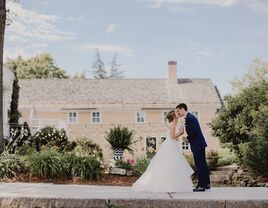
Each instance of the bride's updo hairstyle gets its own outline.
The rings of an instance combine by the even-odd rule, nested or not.
[[[169,111],[166,117],[168,119],[169,123],[173,121],[175,116],[175,110],[171,110],[170,113]]]

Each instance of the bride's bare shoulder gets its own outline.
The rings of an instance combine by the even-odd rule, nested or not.
[[[175,124],[174,122],[170,122],[169,124],[168,122],[168,128],[171,129],[169,128],[174,128]]]

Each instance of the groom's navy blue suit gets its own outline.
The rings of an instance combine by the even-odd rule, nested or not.
[[[193,114],[187,113],[185,120],[185,126],[188,137],[187,137],[190,143],[191,150],[193,153],[195,164],[197,171],[198,178],[198,182],[197,186],[205,187],[210,184],[209,174],[209,170],[206,162],[205,149],[207,146],[206,142],[201,130],[199,123],[197,119]]]

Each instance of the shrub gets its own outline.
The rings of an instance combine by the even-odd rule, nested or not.
[[[104,169],[103,162],[103,158],[102,149],[96,144],[92,141],[85,139],[87,138],[83,138],[79,140],[77,140],[75,148],[70,152],[66,153],[65,158],[65,166],[66,172],[70,175],[74,177],[79,177],[82,179],[96,179],[100,178]]]
[[[47,149],[43,149],[39,152],[36,152],[32,154],[27,157],[27,163],[30,173],[37,176],[46,178],[51,177],[63,175],[64,171],[64,162],[63,155],[60,153],[54,148],[45,148]]]
[[[251,132],[250,137],[251,135],[251,140],[249,143],[243,144],[243,164],[248,168],[256,175],[268,175],[268,136],[268,99],[266,99],[266,101],[265,105],[261,105],[260,110],[253,113],[252,113],[254,120],[255,125]]]
[[[22,124],[10,124],[10,139],[9,137],[6,141],[6,150],[10,152],[10,153],[14,153],[15,152],[17,148],[19,148],[23,146],[30,146],[31,144],[31,134],[30,129],[26,121]]]
[[[76,146],[77,146],[77,142],[75,141],[68,141],[63,150],[64,152],[68,152],[73,151]]]
[[[133,129],[131,132],[127,127],[115,126],[112,128],[111,128],[109,132],[106,132],[106,134],[105,138],[110,144],[113,150],[114,149],[121,149],[125,150],[125,149],[131,152],[133,152],[133,150],[130,146],[136,142],[134,141],[133,140],[134,133]]]
[[[67,171],[71,176],[75,177],[79,177],[82,179],[99,179],[101,176],[103,171],[103,167],[102,162],[98,157],[90,156],[77,156],[73,154],[71,154],[66,156],[66,167]]]
[[[20,157],[14,154],[10,154],[6,152],[0,156],[0,176],[1,180],[3,178],[13,177],[17,175],[15,174],[23,170],[23,164],[21,160],[20,161]]]
[[[24,145],[16,149],[15,154],[21,156],[25,156],[30,155],[35,152],[36,152],[36,151],[35,147],[26,145]]]
[[[132,168],[133,168],[133,174],[136,175],[142,175],[144,173],[148,166],[150,162],[150,160],[146,158],[138,158],[136,161],[136,162]]]
[[[217,167],[219,156],[218,152],[215,150],[210,150],[208,151],[207,152],[207,156],[206,156],[209,169],[209,170],[213,170]]]
[[[222,148],[224,149],[220,149],[219,153],[219,157],[218,161],[217,166],[223,166],[230,165],[239,161],[236,160],[238,160],[234,152],[232,151],[228,148]]]
[[[251,142],[259,138],[263,137],[267,139],[268,119],[267,120],[268,114],[268,98],[267,94],[268,88],[268,83],[267,78],[262,80],[258,78],[254,81],[256,81],[236,94],[227,96],[225,98],[225,105],[220,111],[218,115],[212,122],[212,134],[220,139],[221,142],[225,144],[229,144],[230,147],[236,154],[240,163],[243,164],[244,160],[243,149],[241,149],[245,143]],[[267,75],[268,67],[267,63],[265,67],[261,66],[261,71],[266,70],[266,77]],[[259,76],[262,73],[256,72]],[[252,136],[253,133],[256,136]]]
[[[84,151],[90,155],[98,157],[101,159],[103,159],[103,155],[102,150],[99,145],[95,143],[91,140],[90,140],[87,138],[82,138],[77,140],[77,144],[76,149],[79,146]]]
[[[130,164],[128,161],[120,160],[116,160],[115,165],[115,167],[124,169],[129,170],[133,169],[132,168],[131,162]]]
[[[33,137],[33,138],[37,151],[40,151],[41,147],[44,146],[48,146],[52,147],[55,146],[59,148],[59,150],[64,150],[64,149],[68,143],[68,139],[66,135],[66,133],[64,129],[59,130],[49,126],[46,127],[38,131]]]
[[[268,176],[268,143],[267,138],[259,139],[261,138],[254,140],[244,145],[243,150],[243,164],[245,164],[254,174],[258,176],[260,175],[264,175]]]

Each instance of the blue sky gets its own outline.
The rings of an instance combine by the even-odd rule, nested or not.
[[[118,52],[118,62],[128,78],[167,78],[167,61],[172,60],[178,61],[178,77],[185,78],[211,78],[218,87],[222,95],[226,94],[231,92],[230,80],[237,76],[240,77],[248,71],[247,67],[256,57],[268,62],[268,0],[262,0],[74,0],[20,0],[18,4],[8,1],[7,5],[15,15],[10,14],[14,20],[13,24],[6,29],[5,46],[4,54],[5,58],[14,58],[20,55],[28,57],[44,52],[50,53],[55,59],[57,65],[71,74],[85,70],[90,70],[95,54],[95,48],[99,49],[102,57],[108,69],[111,60],[115,52]]]

